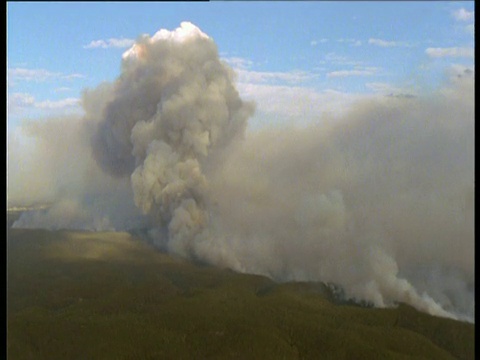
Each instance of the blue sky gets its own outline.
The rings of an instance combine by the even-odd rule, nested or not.
[[[82,112],[79,102],[83,89],[95,87],[104,81],[112,81],[119,75],[122,55],[139,35],[146,33],[152,35],[161,28],[173,30],[183,21],[190,21],[215,40],[220,54],[238,73],[238,89],[243,97],[257,101],[257,113],[252,122],[258,124],[277,120],[292,121],[299,117],[310,118],[320,117],[323,111],[334,112],[357,98],[371,94],[419,94],[436,88],[451,69],[474,68],[474,2],[403,2],[284,2],[128,3],[56,3],[7,3],[7,70],[8,122],[10,130],[15,129],[22,119],[40,119],[47,116]]]

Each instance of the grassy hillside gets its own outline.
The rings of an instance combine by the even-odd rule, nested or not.
[[[321,284],[295,283],[277,284],[264,277],[240,274],[207,266],[196,265],[155,251],[147,244],[126,233],[81,233],[15,229],[8,232],[7,359],[296,359],[474,359],[474,325],[425,315],[404,304],[395,309],[377,309],[335,304],[327,287]]]

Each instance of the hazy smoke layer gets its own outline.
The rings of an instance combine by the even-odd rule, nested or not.
[[[474,239],[473,235],[474,159],[474,115],[473,76],[469,70],[456,75],[447,86],[432,95],[411,99],[388,97],[359,102],[340,120],[319,119],[319,123],[303,128],[272,128],[245,134],[247,120],[253,113],[253,105],[242,101],[234,87],[232,71],[220,60],[214,41],[189,22],[174,31],[161,30],[152,37],[144,36],[123,56],[121,75],[116,81],[85,92],[83,102],[86,115],[81,119],[64,119],[60,130],[52,120],[40,125],[32,135],[39,139],[51,139],[61,130],[75,149],[61,142],[40,141],[45,148],[34,164],[50,164],[52,186],[48,192],[53,205],[49,211],[26,213],[14,226],[99,229],[110,228],[120,229],[148,226],[149,234],[157,245],[175,254],[196,258],[244,272],[263,274],[279,280],[315,280],[341,284],[348,296],[370,301],[380,307],[403,301],[432,314],[474,320]]]
[[[451,89],[456,95],[441,92],[428,99],[410,100],[389,98],[359,103],[351,109],[350,114],[331,127],[320,124],[303,129],[269,129],[251,136],[230,158],[230,162],[211,178],[211,197],[216,202],[213,210],[221,236],[215,236],[215,247],[234,255],[234,264],[242,271],[260,273],[281,279],[329,281],[343,285],[348,296],[370,300],[380,307],[399,300],[413,304],[418,308],[434,314],[446,315],[444,310],[473,317],[474,305],[474,248],[473,185],[474,124],[472,87],[464,88],[463,79]],[[208,246],[201,254],[215,262],[220,261]],[[221,252],[219,258],[226,258]]]

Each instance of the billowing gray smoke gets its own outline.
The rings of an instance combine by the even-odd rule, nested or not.
[[[209,220],[205,195],[209,186],[203,170],[215,152],[221,150],[245,131],[248,117],[253,113],[253,105],[242,101],[233,85],[233,72],[220,61],[215,42],[192,24],[185,22],[174,32],[160,31],[152,37],[143,36],[124,56],[121,76],[114,85],[112,98],[104,109],[93,144],[95,157],[106,171],[119,176],[130,176],[136,204],[145,213],[153,216],[161,228],[169,228],[166,243],[168,247],[185,256],[193,255],[191,248],[195,240],[207,227]]]
[[[332,282],[343,287],[347,296],[370,301],[379,306],[389,306],[400,300],[432,314],[474,320],[474,230],[473,211],[474,183],[474,114],[473,77],[470,70],[455,75],[447,86],[431,95],[414,98],[377,97],[357,102],[342,119],[324,119],[305,128],[274,127],[255,132],[246,132],[247,119],[253,114],[253,104],[241,100],[234,86],[234,73],[220,60],[214,41],[189,22],[174,31],[161,30],[152,37],[144,36],[123,56],[121,75],[116,81],[85,92],[83,102],[86,115],[80,119],[64,121],[62,133],[70,135],[75,150],[47,141],[59,134],[52,125],[49,131],[34,132],[48,149],[37,152],[39,165],[56,153],[52,166],[53,184],[62,176],[62,190],[50,189],[52,208],[46,212],[25,214],[15,226],[66,227],[96,229],[147,226],[155,244],[173,253],[245,272],[263,274],[279,280],[306,280]],[[72,173],[61,170],[71,165],[76,157]],[[76,125],[82,129],[64,133]]]

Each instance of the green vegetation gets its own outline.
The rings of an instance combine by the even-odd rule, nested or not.
[[[208,266],[196,265],[153,250],[151,246],[126,233],[87,233],[13,229],[8,232],[7,353],[10,359],[276,359],[474,359],[474,325],[427,315],[405,305],[392,309],[378,309],[335,303],[330,289],[322,284],[298,283],[277,284],[265,277],[241,274]]]

